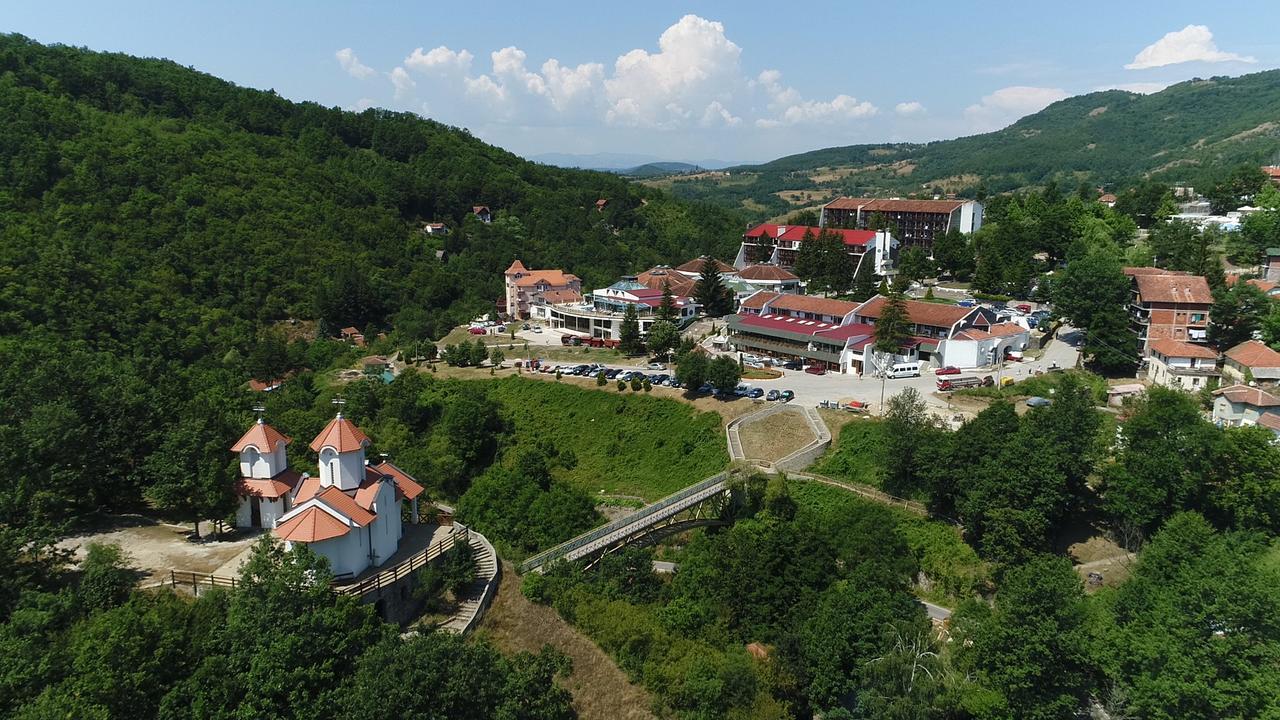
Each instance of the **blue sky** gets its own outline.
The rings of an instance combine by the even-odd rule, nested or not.
[[[615,152],[683,159],[764,160],[809,149],[853,143],[947,138],[995,129],[1064,96],[1117,86],[1146,92],[1191,77],[1234,75],[1280,67],[1280,2],[1125,2],[1094,4],[1014,2],[902,2],[677,3],[529,2],[213,2],[128,0],[67,2],[47,1],[13,4],[0,13],[0,29],[40,40],[170,59],[248,86],[274,89],[285,97],[350,108],[377,106],[411,111],[472,130],[479,137],[522,154]]]

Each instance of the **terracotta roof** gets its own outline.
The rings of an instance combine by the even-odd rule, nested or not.
[[[580,302],[583,298],[582,293],[576,290],[567,289],[565,290],[549,290],[542,293],[542,298],[544,302],[551,304],[564,304]]]
[[[1275,282],[1258,278],[1247,279],[1247,283],[1257,288],[1265,294],[1269,294],[1278,287],[1280,287],[1280,283]],[[1226,285],[1234,285],[1241,280],[1239,275],[1226,275]]]
[[[531,287],[541,283],[553,286],[565,287],[580,279],[576,276],[557,269],[524,271],[521,277],[515,279],[513,283],[518,287]]]
[[[999,323],[988,328],[988,332],[995,337],[1010,337],[1030,332],[1027,329],[1015,323]]]
[[[376,514],[360,506],[353,497],[335,486],[328,486],[315,496],[314,500],[325,504],[350,519],[357,525],[363,527],[376,518]]]
[[[957,322],[974,312],[974,308],[966,308],[944,304],[910,300],[904,300],[909,321],[914,324],[935,327],[951,327]],[[865,303],[857,310],[860,317],[879,318],[886,299],[882,296],[876,296]]]
[[[1214,302],[1212,293],[1204,277],[1185,275],[1147,275],[1134,275],[1133,280],[1137,284],[1140,301],[1210,305]]]
[[[368,437],[353,423],[339,413],[321,432],[310,444],[311,449],[317,452],[327,446],[332,447],[340,453],[357,450],[370,441]]]
[[[380,485],[381,478],[380,477],[371,481],[367,479],[359,487],[354,494],[354,500],[357,505],[370,512],[374,512],[373,504],[376,500]]]
[[[769,312],[776,312],[780,310],[795,312],[804,312],[827,316],[842,317],[859,307],[857,303],[808,295],[779,294],[768,303]]]
[[[235,489],[236,495],[247,496],[254,496],[271,499],[280,497],[291,491],[298,483],[301,477],[299,472],[287,468],[275,476],[268,479],[241,477],[238,482]]]
[[[321,490],[320,480],[320,476],[309,476],[302,479],[295,494],[293,501],[295,506],[301,505],[315,496]]]
[[[229,449],[233,452],[240,452],[250,446],[254,447],[260,452],[269,453],[274,451],[277,443],[282,442],[286,445],[292,442],[290,437],[284,435],[260,419]]]
[[[1242,366],[1251,368],[1260,367],[1280,367],[1280,352],[1273,350],[1262,342],[1254,340],[1248,340],[1227,350],[1225,354],[1227,358]]]
[[[1206,346],[1170,339],[1157,339],[1149,342],[1150,349],[1166,357],[1175,357],[1196,358],[1216,360],[1218,354]]]
[[[740,309],[749,309],[760,310],[770,301],[779,296],[779,293],[768,291],[760,291],[743,300],[740,304]]]
[[[840,210],[860,210],[865,213],[880,212],[884,213],[901,212],[949,213],[962,206],[969,201],[959,200],[925,200],[858,198],[842,197],[828,203],[824,208]]]
[[[1102,195],[1098,198],[1098,202],[1105,203],[1115,203],[1118,199],[1116,195],[1108,193]]]
[[[411,500],[416,498],[424,492],[424,487],[406,472],[388,461],[385,461],[372,467],[377,471],[391,476],[394,480],[397,488],[403,497]]]
[[[810,236],[815,238],[822,233],[838,236],[846,246],[864,246],[875,237],[875,232],[870,230],[825,228],[806,226],[789,226],[778,238],[779,240],[794,241],[803,241]]]
[[[745,266],[738,274],[742,279],[752,281],[796,281],[800,279],[795,274],[775,265],[763,264]]]
[[[1216,390],[1212,394],[1226,397],[1230,402],[1245,404],[1257,407],[1280,407],[1280,399],[1258,388],[1238,384]]]
[[[489,212],[489,208],[486,206],[473,206],[472,211],[474,214],[478,214],[482,212]]]
[[[651,289],[662,290],[664,283],[669,286],[673,296],[693,296],[696,281],[670,267],[664,266],[656,266],[636,276],[636,281]]]
[[[996,337],[987,331],[976,328],[970,328],[959,332],[954,335],[952,339],[961,340],[978,341],[990,339]]]
[[[704,265],[708,260],[712,261],[721,273],[737,273],[737,269],[733,266],[717,259],[701,256],[701,257],[690,260],[676,267],[674,270],[685,273],[701,273]]]
[[[526,272],[526,268],[519,259],[515,259],[503,274],[511,274],[519,272]]]
[[[341,333],[344,335],[359,335],[360,333],[358,329],[353,326],[350,326],[342,328]]]
[[[1280,432],[1280,414],[1269,412],[1261,415],[1257,420],[1257,424],[1275,431]]]
[[[1267,174],[1270,178],[1275,179],[1280,179],[1280,166],[1263,166],[1262,171]]]
[[[284,540],[295,542],[316,542],[342,536],[348,533],[351,528],[320,508],[311,507],[277,526],[274,530],[275,535]]]
[[[1124,274],[1131,277],[1139,275],[1189,275],[1190,273],[1183,271],[1176,271],[1153,267],[1123,267]]]

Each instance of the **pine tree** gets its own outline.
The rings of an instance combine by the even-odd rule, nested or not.
[[[886,354],[895,354],[910,338],[909,328],[910,324],[907,310],[903,296],[899,294],[890,294],[881,308],[881,313],[874,326],[874,348],[876,352]]]
[[[705,314],[711,317],[718,317],[732,313],[733,305],[731,292],[724,285],[720,271],[714,259],[706,258],[703,264],[701,274],[695,286],[694,293],[695,298],[702,307]]]
[[[854,277],[851,293],[853,302],[863,302],[874,296],[877,291],[877,286],[874,273],[874,257],[868,255],[862,258]]]
[[[644,348],[641,342],[638,316],[634,305],[628,304],[621,323],[619,333],[620,347],[623,352],[630,355],[636,355],[642,353]]]
[[[665,320],[671,322],[676,322],[678,315],[675,306],[674,298],[668,282],[664,280],[663,284],[661,301],[656,313],[656,317],[661,320]]]

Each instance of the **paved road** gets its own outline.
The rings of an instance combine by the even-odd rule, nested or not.
[[[952,614],[952,610],[923,600],[919,600],[925,607],[930,619],[942,621],[948,619]]]

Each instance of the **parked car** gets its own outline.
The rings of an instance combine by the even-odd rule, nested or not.
[[[653,376],[652,375],[650,379],[652,384],[656,385],[660,385],[664,384],[669,381],[671,376],[665,373],[661,373]]]
[[[521,329],[527,331],[531,329],[531,328],[530,324],[526,322],[525,324],[524,322]]]
[[[541,326],[540,325],[537,325],[533,326],[532,330],[535,334],[542,333],[543,331]]]
[[[935,375],[943,376],[946,375],[957,375],[961,373],[961,371],[958,367],[952,366],[946,366],[938,368],[935,372]]]
[[[744,364],[752,362],[760,362],[761,358],[757,355],[748,353],[741,355],[741,359]]]
[[[780,393],[780,397],[779,399],[783,402],[788,402],[794,399],[795,395],[793,391],[789,390],[782,390]]]
[[[745,396],[752,390],[751,386],[743,384],[739,384],[734,390],[734,394],[738,396]]]
[[[802,362],[799,360],[791,360],[782,364],[783,368],[791,370],[801,370],[803,366]]]
[[[487,334],[486,328],[480,327],[476,327],[474,326],[469,328],[469,333],[475,335],[483,335]]]
[[[621,372],[621,370],[616,368],[607,370],[605,374],[607,379],[611,380],[616,378]]]
[[[746,397],[753,399],[757,399],[762,397],[765,395],[764,391],[760,388],[753,388],[748,391]]]
[[[960,300],[956,303],[958,307],[971,308],[976,305],[976,301],[971,298],[965,298]]]
[[[1023,303],[1015,306],[1015,309],[1024,314],[1030,314],[1032,311],[1032,306],[1029,304]]]
[[[715,389],[713,385],[709,383],[704,383],[696,390],[700,394],[710,394],[715,392]]]
[[[646,367],[650,370],[661,371],[666,369],[666,366],[664,364],[657,362],[651,362]]]
[[[805,372],[810,374],[819,375],[826,375],[826,369],[824,365],[811,365],[805,368]]]
[[[1036,408],[1049,406],[1052,402],[1050,399],[1038,396],[1034,396],[1027,399],[1026,402],[1027,406]]]
[[[1035,329],[1039,323],[1038,319],[1034,316],[1027,316],[1026,319],[1027,325],[1029,329]]]
[[[495,328],[495,333],[502,334],[507,332],[507,327],[504,325],[500,325]]]
[[[764,363],[756,361],[749,362],[745,362],[743,366],[754,369],[763,369],[766,367]]]
[[[768,391],[765,397],[766,400],[771,401],[777,401],[781,396],[780,391],[776,389],[772,389]]]

